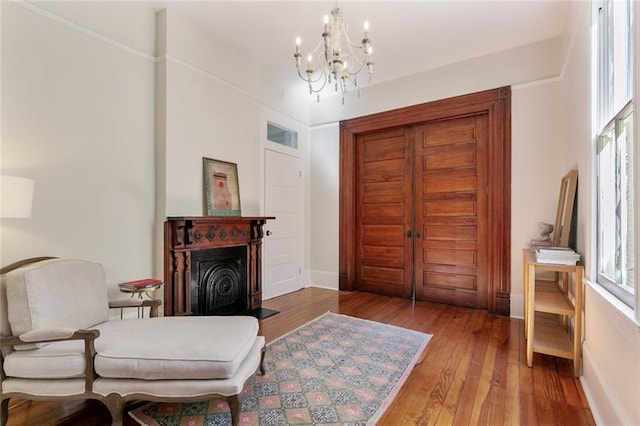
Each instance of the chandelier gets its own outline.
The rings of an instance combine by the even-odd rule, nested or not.
[[[342,104],[344,104],[344,97],[351,86],[357,90],[360,96],[358,77],[359,73],[366,69],[369,76],[368,80],[370,83],[373,72],[373,53],[368,34],[369,26],[368,22],[364,21],[364,33],[362,41],[358,44],[353,42],[348,34],[344,17],[340,9],[336,5],[331,11],[331,16],[324,15],[324,25],[322,35],[322,39],[307,57],[306,69],[302,66],[301,39],[297,36],[295,55],[296,65],[299,77],[307,82],[310,94],[316,93],[318,103],[320,99],[320,92],[326,88],[333,86],[335,92],[341,91],[342,96]]]

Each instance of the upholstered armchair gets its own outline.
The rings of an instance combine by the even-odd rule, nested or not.
[[[164,401],[194,401],[222,398],[229,403],[234,426],[239,420],[241,396],[246,381],[260,368],[263,375],[264,337],[258,335],[258,321],[248,316],[169,317],[136,319],[109,319],[109,305],[103,269],[100,264],[79,260],[41,258],[16,264],[2,270],[0,278],[0,326],[2,354],[1,426],[7,425],[9,399],[13,397],[38,400],[96,399],[105,403],[111,413],[114,425],[121,425],[126,402],[133,400]]]

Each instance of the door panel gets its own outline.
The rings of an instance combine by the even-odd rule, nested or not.
[[[275,216],[276,220],[271,220],[264,226],[267,233],[264,238],[264,264],[263,298],[267,299],[290,292],[295,291],[301,288],[300,225],[300,203],[301,193],[300,160],[295,157],[265,149],[265,212],[267,216]]]
[[[488,118],[486,114],[446,120],[415,127],[416,187],[415,223],[416,235],[415,261],[416,293],[417,299],[481,308],[487,308],[487,243],[486,226],[488,215],[486,196],[487,172]]]
[[[411,145],[404,128],[359,136],[356,145],[356,215],[356,290],[406,297],[412,297],[412,240],[407,237],[407,232],[411,230],[412,218],[411,196],[412,192],[412,176]]]

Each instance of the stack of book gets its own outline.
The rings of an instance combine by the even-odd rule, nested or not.
[[[575,265],[580,259],[580,255],[570,248],[560,247],[541,247],[536,250],[536,259],[537,263],[550,264],[571,265]]]
[[[123,283],[119,284],[119,289],[127,291],[148,291],[153,290],[161,286],[163,283],[162,281],[148,278],[149,279],[144,279],[133,281]]]

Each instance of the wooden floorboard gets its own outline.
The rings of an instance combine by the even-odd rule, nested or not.
[[[485,311],[362,293],[339,292],[323,289],[309,288],[266,301],[263,306],[281,313],[260,321],[260,332],[269,342],[329,311],[390,324],[432,334],[432,338],[396,398],[378,422],[380,426],[413,425],[596,425],[579,380],[573,377],[571,361],[535,353],[532,369],[527,366],[523,321],[489,314]],[[11,399],[8,426],[86,425],[91,426],[110,425],[110,416],[105,407],[98,401],[39,402]],[[138,425],[129,416],[125,415],[124,426]]]

